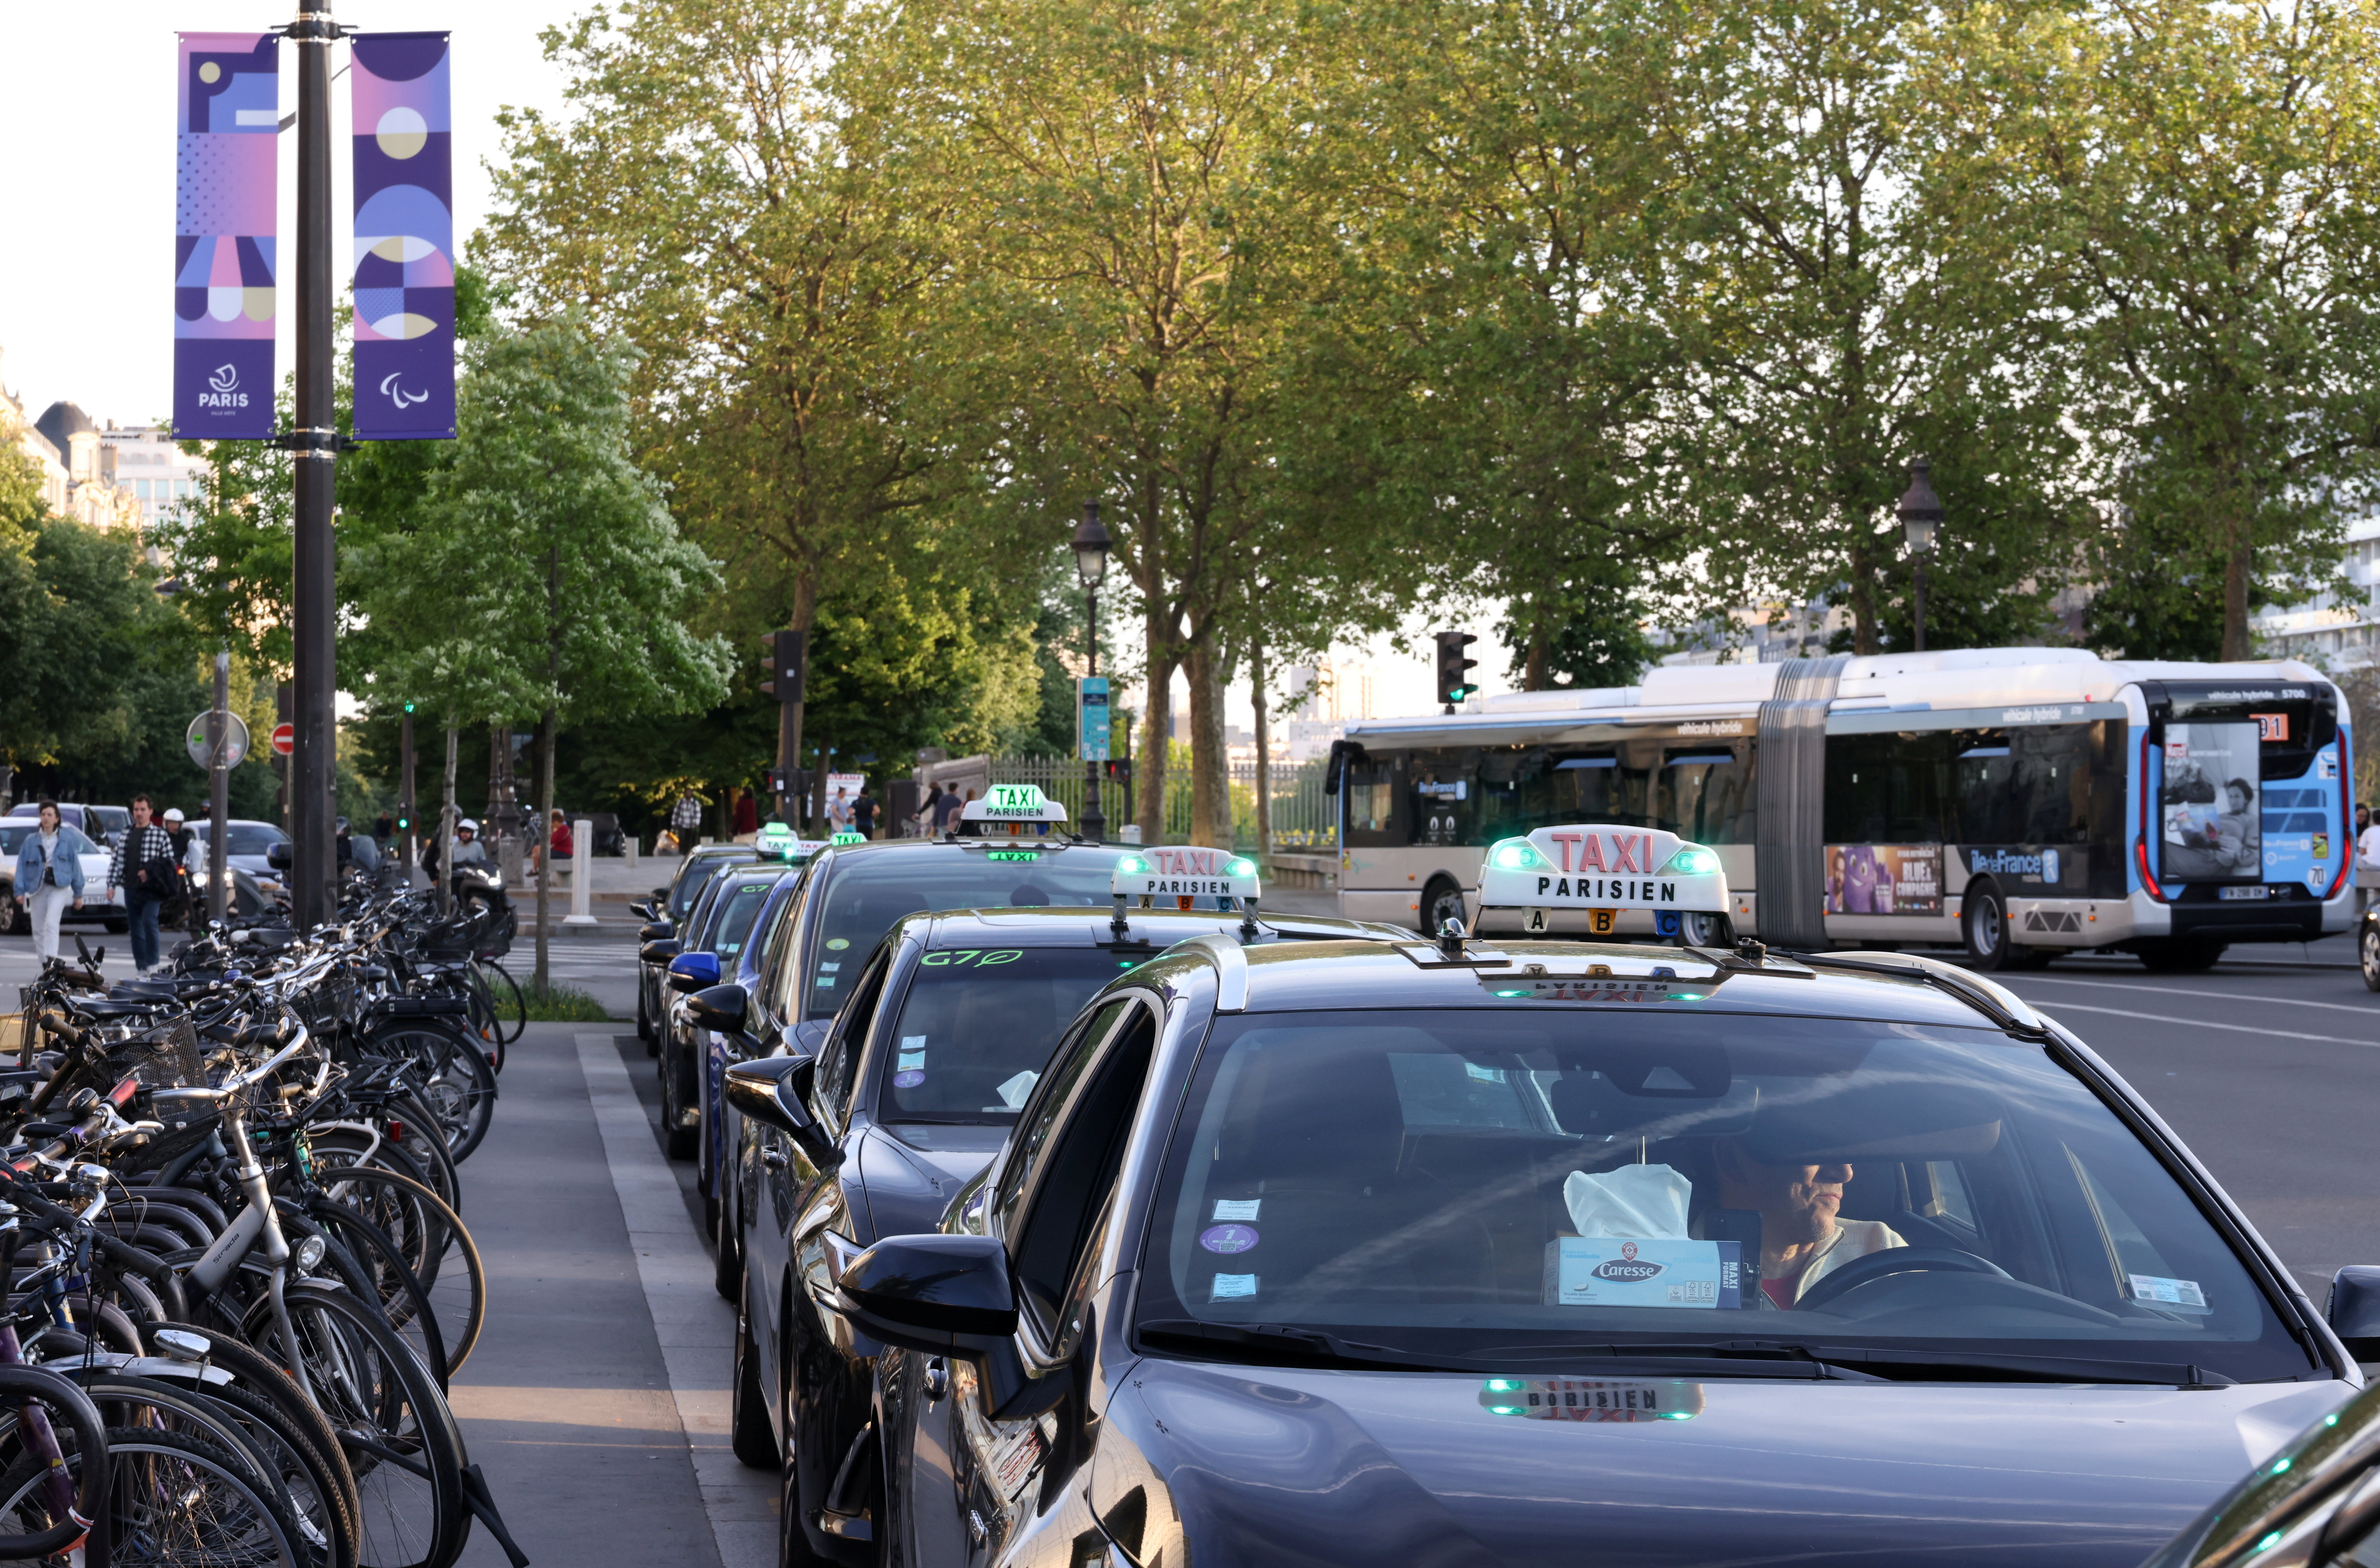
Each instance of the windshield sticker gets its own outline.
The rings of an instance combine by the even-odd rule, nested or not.
[[[2198,1282],[2164,1277],[2131,1274],[2129,1279],[2136,1301],[2193,1313],[2210,1313],[2211,1309]]]
[[[1026,1070],[1017,1074],[997,1087],[995,1090],[1002,1103],[995,1107],[986,1107],[986,1111],[1001,1111],[1014,1112],[1019,1110],[1039,1076],[1038,1070]]]
[[[1594,1423],[1623,1423],[1692,1419],[1706,1408],[1702,1384],[1682,1382],[1627,1382],[1572,1378],[1529,1379],[1499,1378],[1487,1380],[1478,1396],[1479,1404],[1491,1415],[1535,1419]]]
[[[895,1073],[892,1081],[896,1088],[916,1088],[923,1084],[926,1078],[926,1074],[922,1069],[905,1068]]]
[[[1216,1222],[1255,1222],[1260,1217],[1261,1198],[1243,1200],[1229,1200],[1220,1199],[1215,1202],[1211,1218]]]
[[[1548,1306],[1655,1307],[1733,1309],[1742,1307],[1740,1246],[1738,1242],[1561,1236],[1546,1245],[1544,1295]]]
[[[1203,1232],[1198,1238],[1199,1245],[1208,1251],[1227,1255],[1237,1254],[1254,1248],[1260,1240],[1259,1233],[1246,1224],[1227,1223],[1214,1226]]]
[[[1210,1299],[1216,1302],[1235,1299],[1254,1297],[1257,1292],[1258,1276],[1252,1274],[1214,1274]]]
[[[829,939],[825,945],[831,951],[842,951],[849,946],[849,940],[839,937]]]
[[[929,966],[973,966],[982,968],[1007,964],[1021,958],[1023,950],[955,950],[929,953],[920,959],[921,964]]]

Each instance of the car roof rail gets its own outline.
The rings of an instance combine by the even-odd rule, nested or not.
[[[2022,998],[1989,978],[1939,960],[1904,953],[1864,953],[1855,957],[1827,954],[1797,953],[1791,956],[1813,966],[1889,975],[1925,983],[1951,994],[2010,1032],[2045,1039],[2050,1035],[2050,1027]]]
[[[1216,1009],[1219,1013],[1245,1011],[1248,985],[1248,966],[1245,950],[1241,942],[1230,936],[1218,933],[1208,933],[1185,940],[1175,948],[1195,948],[1208,956],[1218,969],[1218,993]]]

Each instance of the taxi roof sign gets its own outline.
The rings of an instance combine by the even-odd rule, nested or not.
[[[1118,898],[1178,898],[1185,909],[1193,899],[1203,896],[1232,899],[1252,904],[1260,894],[1259,869],[1253,859],[1224,849],[1203,846],[1151,846],[1125,855],[1117,861],[1111,874],[1111,893]]]
[[[1031,822],[1062,823],[1069,820],[1063,805],[1048,799],[1037,785],[993,784],[984,797],[965,803],[960,817],[964,822]]]
[[[867,835],[852,830],[843,830],[834,833],[827,842],[834,845],[840,845],[868,842]]]
[[[760,829],[755,839],[755,849],[761,857],[793,859],[800,851],[800,841],[790,827],[780,821],[771,821]]]
[[[1479,891],[1480,907],[1532,911],[1531,930],[1546,929],[1534,918],[1539,910],[1631,909],[1680,914],[1726,915],[1730,906],[1726,877],[1717,852],[1662,830],[1608,824],[1578,824],[1540,828],[1524,838],[1507,838],[1489,846],[1482,869]]]

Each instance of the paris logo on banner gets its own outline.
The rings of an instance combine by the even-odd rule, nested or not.
[[[350,33],[353,43],[353,164],[355,271],[354,434],[360,439],[454,439],[455,432],[454,373],[455,296],[448,33],[443,32]]]
[[[175,331],[174,428],[181,439],[262,439],[274,433],[276,142],[279,117],[278,33],[183,33],[179,51]]]

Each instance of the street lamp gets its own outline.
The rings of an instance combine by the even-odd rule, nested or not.
[[[1088,675],[1097,675],[1097,626],[1096,596],[1107,566],[1111,541],[1099,520],[1097,500],[1086,502],[1083,519],[1071,539],[1078,574],[1086,594],[1088,634]],[[1086,777],[1085,808],[1081,827],[1084,834],[1095,841],[1104,839],[1105,821],[1100,804],[1099,779],[1100,761],[1085,758]]]
[[[1914,565],[1914,650],[1925,651],[1925,569],[1945,512],[1930,483],[1930,463],[1921,456],[1911,465],[1911,484],[1898,504],[1897,510]]]

